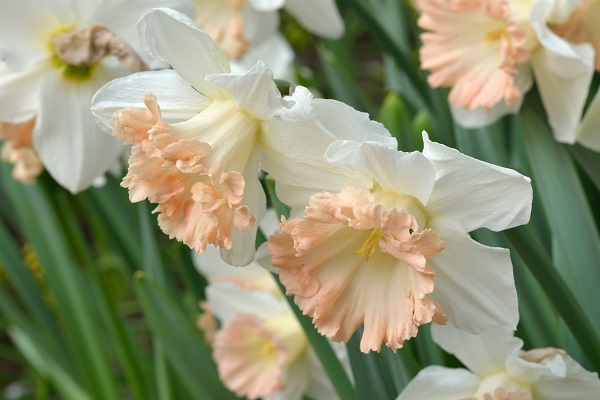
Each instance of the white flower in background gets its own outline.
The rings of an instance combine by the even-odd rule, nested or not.
[[[433,339],[447,352],[455,355],[468,369],[454,369],[438,366],[429,366],[422,370],[406,387],[398,397],[397,400],[532,400],[588,400],[600,398],[600,381],[597,374],[585,370],[562,350],[554,348],[543,348],[526,351],[522,350],[523,344],[522,340],[513,336],[510,331],[495,327],[480,335],[475,336],[459,330],[449,324],[445,326],[436,326],[432,328]]]
[[[299,21],[308,31],[326,38],[338,38],[343,34],[344,25],[334,0],[195,0],[196,6],[196,23],[216,41],[223,49],[228,58],[233,60],[242,57],[249,48],[259,44],[273,35],[278,30],[279,24],[278,10],[283,8]]]
[[[89,110],[90,100],[99,87],[113,78],[125,75],[144,66],[144,56],[137,45],[138,41],[134,25],[141,15],[158,4],[191,11],[191,6],[186,0],[100,0],[96,1],[78,0],[67,2],[56,0],[42,1],[24,0],[3,2],[0,18],[0,57],[5,63],[6,72],[0,75],[0,122],[19,124],[35,119],[35,125],[32,132],[34,148],[47,170],[59,184],[74,192],[84,189],[114,164],[121,150],[118,142],[101,133]]]
[[[207,300],[200,305],[205,311],[199,319],[198,326],[204,330],[205,337],[213,348],[213,354],[221,378],[226,386],[241,397],[289,400],[301,399],[304,394],[315,399],[333,399],[337,397],[327,375],[272,275],[255,262],[243,268],[230,266],[221,260],[215,248],[194,256],[194,262],[199,271],[205,275],[210,283],[206,290]],[[267,235],[277,228],[277,218],[271,209],[260,227]],[[345,367],[349,367],[344,346],[334,345],[335,350]],[[221,328],[217,328],[215,318],[220,322]],[[265,222],[271,227],[266,227]]]
[[[367,131],[370,138],[395,145],[395,141],[381,125],[370,121],[366,115],[336,101],[314,101],[306,89],[299,87],[291,98],[282,99],[268,67],[261,61],[246,73],[230,73],[229,64],[223,52],[210,37],[185,16],[169,9],[156,9],[142,17],[138,25],[143,46],[154,56],[171,64],[175,70],[168,71],[144,72],[116,80],[103,87],[94,98],[92,109],[104,125],[113,125],[113,134],[127,144],[134,144],[127,174],[122,185],[129,188],[131,202],[147,199],[158,205],[159,224],[164,232],[202,253],[209,243],[220,247],[223,255],[232,265],[246,265],[254,259],[255,225],[264,216],[266,201],[258,177],[259,164],[277,179],[282,174],[298,175],[303,173],[300,166],[321,159],[327,146],[336,139],[364,140]]]
[[[368,142],[337,141],[328,147],[325,157],[330,164],[302,175],[306,187],[316,180],[322,184],[320,192],[313,191],[303,215],[299,215],[300,200],[307,195],[301,188],[286,187],[287,204],[294,206],[293,215],[301,217],[281,222],[282,231],[269,238],[272,266],[277,267],[280,279],[305,314],[311,316],[319,332],[336,341],[348,341],[359,326],[364,325],[360,351],[380,350],[382,342],[394,349],[402,347],[403,341],[415,336],[420,325],[431,322],[444,323],[447,318],[462,329],[479,334],[493,324],[515,329],[518,319],[517,301],[509,250],[487,247],[472,240],[467,232],[483,227],[497,231],[527,223],[531,212],[532,191],[530,180],[516,172],[471,158],[443,145],[430,141],[424,132],[424,152],[403,153]],[[357,176],[329,175],[328,170],[335,166],[345,166]],[[285,179],[280,179],[277,185],[285,185]]]
[[[275,78],[290,81],[294,81],[294,75],[292,67],[295,55],[292,48],[283,35],[277,33],[266,39],[259,44],[251,47],[244,55],[237,59],[231,61],[231,66],[232,72],[241,72],[250,70],[257,62],[261,60],[267,64],[271,70]]]
[[[594,69],[594,51],[590,44],[574,44],[558,36],[550,27],[567,21],[581,1],[558,0],[554,1],[540,0],[523,1],[513,0],[477,0],[468,2],[437,0],[419,0],[417,4],[420,10],[419,26],[429,31],[422,34],[421,63],[423,68],[431,71],[428,80],[432,87],[444,86],[452,87],[449,97],[453,114],[458,123],[466,127],[479,127],[489,125],[502,116],[519,111],[525,93],[531,88],[533,74],[556,141],[573,144],[576,140],[576,129],[581,117]]]

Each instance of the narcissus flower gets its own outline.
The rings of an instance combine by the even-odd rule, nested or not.
[[[423,152],[404,153],[367,142],[336,141],[327,149],[326,158],[330,165],[342,165],[360,174],[360,178],[340,180],[339,176],[324,188],[345,185],[342,190],[312,194],[302,217],[281,221],[281,232],[270,237],[269,244],[273,266],[277,268],[281,281],[305,314],[309,315],[320,332],[336,341],[348,341],[359,326],[364,325],[360,351],[380,350],[382,342],[394,349],[403,346],[403,341],[415,336],[420,325],[431,322],[444,323],[447,318],[462,329],[478,333],[495,324],[515,329],[518,319],[517,300],[508,250],[484,246],[472,240],[466,232],[483,227],[498,231],[526,223],[531,211],[532,191],[529,179],[513,171],[476,160],[447,147],[430,141],[424,132],[425,147]],[[327,180],[327,167],[323,167],[319,180]],[[298,203],[292,203],[296,208],[292,215],[298,215]],[[310,183],[314,176],[305,175],[305,180]],[[295,199],[292,192],[288,201]]]
[[[283,8],[299,21],[307,30],[320,36],[333,39],[339,38],[344,30],[344,25],[334,0],[195,0],[196,6],[195,22],[220,45],[229,59],[234,60],[243,56],[248,49],[259,44],[276,33],[279,26],[279,19],[278,10]]]
[[[171,64],[174,71],[143,72],[113,81],[100,90],[93,100],[93,111],[105,125],[113,124],[113,134],[125,143],[134,145],[128,171],[122,185],[129,188],[131,202],[148,199],[157,205],[159,224],[163,231],[202,253],[209,244],[220,247],[228,262],[235,265],[246,265],[254,259],[255,225],[264,215],[266,202],[257,174],[260,166],[275,177],[302,174],[296,163],[310,164],[313,160],[321,160],[328,145],[336,139],[363,140],[363,131],[370,131],[373,139],[396,145],[388,132],[366,116],[339,102],[313,100],[305,88],[298,88],[289,99],[282,99],[268,67],[260,61],[248,72],[231,74],[227,57],[214,41],[188,18],[172,10],[156,9],[142,17],[138,25],[143,46],[154,56]]]
[[[226,387],[243,397],[256,398],[296,400],[305,395],[317,399],[333,399],[338,398],[322,366],[271,273],[254,263],[242,268],[229,266],[220,259],[215,249],[208,249],[205,253],[195,256],[195,264],[206,276],[210,283],[206,290],[207,300],[200,305],[205,311],[199,319],[198,326],[204,330],[205,337],[213,348],[213,355],[221,378]],[[342,345],[335,348],[344,363],[347,355]],[[219,321],[219,329],[215,320]]]
[[[137,45],[137,33],[131,28],[143,13],[159,3],[184,10],[191,8],[185,0],[153,1],[143,0],[105,0],[92,3],[80,0],[65,2],[56,0],[46,1],[25,0],[4,3],[0,16],[0,57],[5,63],[0,69],[0,122],[19,124],[36,118],[32,132],[34,149],[48,171],[57,182],[72,192],[83,190],[116,163],[121,150],[117,141],[101,134],[89,110],[90,99],[99,87],[113,78],[131,73],[144,67],[148,59]]]
[[[462,125],[468,127],[480,127],[490,124],[505,114],[517,112],[521,105],[524,95],[531,87],[533,73],[556,140],[561,142],[572,143],[576,142],[576,129],[582,113],[594,69],[594,51],[590,44],[574,44],[556,35],[549,27],[565,23],[581,1],[511,0],[477,0],[471,1],[419,0],[417,4],[420,10],[419,26],[427,30],[422,36],[423,46],[420,51],[422,68],[432,71],[427,80],[434,87],[444,86],[452,88],[449,97],[455,119]]]
[[[432,328],[433,339],[447,352],[453,354],[469,369],[454,369],[438,366],[430,366],[424,369],[412,380],[396,400],[454,400],[458,399],[471,400],[585,400],[600,398],[600,381],[597,374],[585,370],[562,350],[554,348],[543,348],[526,351],[522,350],[523,342],[504,329],[495,327],[480,335],[472,335],[459,330],[449,324],[445,326],[436,326]]]

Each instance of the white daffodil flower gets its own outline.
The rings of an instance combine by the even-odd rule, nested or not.
[[[495,326],[481,335],[474,335],[458,330],[449,324],[445,326],[432,326],[433,339],[447,352],[455,355],[468,369],[454,369],[438,366],[429,366],[422,370],[402,391],[396,400],[460,400],[588,400],[600,398],[600,381],[597,374],[585,370],[562,350],[554,348],[543,348],[526,351],[522,350],[523,344],[522,340],[513,336],[511,332]]]
[[[138,24],[142,45],[156,58],[170,63],[174,70],[140,73],[113,81],[102,88],[94,98],[92,110],[105,126],[113,125],[113,135],[134,146],[123,186],[129,188],[131,202],[147,199],[158,205],[159,223],[164,232],[202,253],[209,243],[220,247],[226,260],[233,265],[245,265],[254,260],[256,224],[264,215],[266,203],[263,191],[257,176],[260,165],[276,179],[288,174],[290,183],[303,175],[303,168],[320,163],[327,146],[336,139],[364,140],[365,136],[393,147],[397,143],[382,126],[369,120],[368,116],[336,101],[313,100],[306,88],[298,87],[292,96],[282,99],[269,68],[259,61],[249,72],[231,74],[228,60],[216,43],[189,18],[170,9],[156,9],[143,16]]]
[[[496,231],[527,223],[531,213],[532,191],[530,180],[515,171],[489,164],[464,155],[455,150],[429,140],[424,131],[424,152],[404,153],[367,142],[335,141],[324,155],[330,164],[303,174],[304,189],[299,181],[285,188],[286,201],[295,208],[292,215],[299,217],[281,223],[281,232],[270,237],[268,246],[281,281],[305,314],[311,316],[319,332],[334,340],[347,342],[359,326],[364,325],[360,351],[380,350],[382,342],[394,349],[402,347],[403,341],[415,336],[419,325],[431,322],[444,323],[448,319],[462,329],[479,334],[493,324],[515,329],[518,319],[517,298],[508,250],[484,246],[472,240],[466,232],[484,227]],[[300,215],[301,199],[306,198],[306,186],[313,190],[305,211]],[[332,166],[347,166],[349,173],[328,174]],[[321,183],[323,189],[314,190],[315,181]],[[282,178],[277,184],[284,186],[287,182]]]
[[[441,0],[418,0],[421,13],[418,25],[430,31],[422,34],[421,68],[431,70],[428,80],[433,87],[444,86],[452,87],[449,97],[454,118],[460,125],[471,128],[487,126],[506,114],[518,112],[526,92],[531,89],[534,77],[555,138],[559,142],[573,144],[576,140],[576,129],[580,120],[594,70],[594,48],[588,43],[574,44],[558,36],[551,28],[568,20],[583,0],[534,0],[528,1],[508,0],[480,1],[453,3]]]
[[[299,21],[308,31],[323,37],[334,39],[338,38],[343,34],[344,24],[334,0],[195,0],[196,6],[195,22],[220,45],[229,59],[234,60],[243,56],[249,49],[261,43],[277,32],[279,24],[279,17],[278,10],[283,8]]]
[[[134,25],[141,15],[154,6],[165,5],[191,12],[191,5],[185,0],[102,0],[48,1],[24,0],[3,2],[0,18],[0,58],[4,61],[7,72],[0,75],[0,122],[19,124],[35,119],[35,125],[32,131],[33,146],[48,171],[58,183],[75,193],[86,188],[100,175],[113,166],[121,150],[119,143],[113,139],[101,134],[89,110],[91,97],[104,83],[142,68],[150,61],[139,48]]]

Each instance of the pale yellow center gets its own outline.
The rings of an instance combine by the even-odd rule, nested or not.
[[[295,317],[291,312],[283,312],[280,315],[265,322],[264,327],[274,335],[279,343],[285,348],[286,354],[285,368],[292,363],[306,351],[308,347],[308,341],[301,326]],[[276,354],[277,350],[274,342],[270,341],[262,345],[261,351],[261,355],[272,356]]]
[[[494,394],[497,388],[502,388],[507,395],[511,393],[515,394],[519,394],[518,398],[521,399],[527,398],[531,399],[531,385],[521,381],[505,372],[500,372],[486,377],[481,383],[475,396],[476,399],[485,399],[487,394],[487,398],[494,398]],[[507,397],[510,399],[511,396]]]
[[[484,42],[488,43],[489,44],[493,43],[499,40],[503,37],[509,37],[509,36],[504,28],[501,28],[496,30],[488,32],[486,34],[484,37]]]

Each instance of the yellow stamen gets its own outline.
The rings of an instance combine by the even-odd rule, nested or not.
[[[502,28],[489,32],[487,32],[484,38],[484,42],[488,43],[492,43],[496,41],[501,39],[503,36],[507,36],[506,30],[503,28]]]
[[[383,230],[379,228],[375,228],[371,233],[368,239],[363,243],[362,247],[355,251],[354,254],[358,255],[362,257],[366,254],[366,260],[368,261],[372,257],[379,242],[384,234]]]

